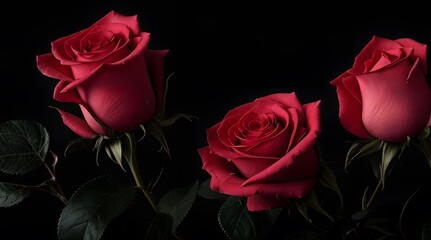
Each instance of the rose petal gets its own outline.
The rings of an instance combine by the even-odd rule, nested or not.
[[[385,51],[393,49],[395,49],[403,47],[402,45],[392,40],[376,36],[373,36],[373,37],[360,52],[355,58],[355,59],[351,72],[359,74],[360,73],[364,73],[365,67],[364,63],[369,59],[371,59],[375,51],[379,50],[381,51]]]
[[[339,105],[339,118],[344,128],[353,134],[361,138],[371,138],[371,136],[366,130],[362,122],[362,98],[361,93],[358,82],[354,76],[348,73],[344,73],[338,77],[334,80],[330,82],[330,84],[336,86],[337,94]]]
[[[58,101],[63,102],[70,102],[79,104],[83,104],[83,102],[81,98],[77,93],[75,90],[67,91],[63,91],[65,87],[70,84],[70,82],[64,81],[59,81],[54,90],[54,93],[53,98]]]
[[[108,128],[118,132],[123,132],[136,130],[140,124],[148,122],[154,116],[156,108],[155,98],[150,81],[146,72],[146,63],[143,55],[130,60],[127,65],[105,65],[77,89],[80,96],[88,109],[96,118],[101,120]]]
[[[315,102],[304,105],[304,109],[307,122],[307,127],[309,130],[306,136],[289,152],[286,155],[269,167],[246,180],[243,185],[247,185],[259,183],[276,182],[291,180],[295,180],[299,178],[310,178],[314,177],[317,171],[318,163],[317,154],[314,148],[317,142],[317,138],[320,133],[320,101]]]
[[[36,61],[37,67],[42,74],[49,77],[65,81],[73,81],[74,78],[70,68],[67,66],[61,65],[60,61],[54,57],[54,55],[50,53],[46,54],[44,54],[36,56]]]
[[[414,56],[420,57],[419,58],[419,64],[425,76],[427,73],[427,45],[425,44],[420,43],[410,38],[402,38],[395,40],[395,41],[406,47],[412,47],[414,50]]]
[[[74,132],[81,137],[86,138],[91,138],[97,135],[89,126],[85,121],[78,117],[70,113],[64,111],[60,109],[57,109],[59,112],[63,120],[63,123],[67,126]]]
[[[198,149],[198,152],[201,158],[203,164],[202,167],[204,169],[212,176],[224,182],[230,182],[233,184],[237,184],[241,185],[245,180],[236,176],[237,170],[234,165],[221,157],[215,154],[211,154],[209,147],[203,147]]]
[[[99,68],[103,68],[108,69],[113,68],[108,66],[113,66],[124,65],[125,61],[130,61],[137,57],[140,58],[148,44],[149,40],[149,33],[142,33],[141,41],[139,42],[137,46],[132,53],[127,56],[127,57],[116,62],[98,66],[96,69],[93,65],[89,68],[93,70],[89,73],[85,74],[84,73],[85,77],[78,79],[76,79],[62,90],[64,92],[68,91],[72,89],[85,82],[88,78],[92,77],[95,73],[107,71]],[[144,66],[143,66],[135,68],[131,67],[128,69],[134,69],[136,72],[136,74],[142,74],[143,71],[145,71],[141,69],[146,67]],[[124,76],[127,76],[131,75],[134,73],[129,73]],[[142,64],[146,64],[143,61]]]
[[[362,94],[363,104],[362,119],[365,127],[370,134],[382,140],[390,142],[397,142],[404,141],[407,136],[413,137],[421,132],[428,122],[431,112],[431,92],[425,77],[417,62],[412,67],[406,59],[388,69],[367,74],[359,75],[357,77]]]
[[[96,120],[94,116],[94,114],[90,113],[88,109],[83,105],[79,105],[85,119],[88,125],[92,130],[100,135],[105,136],[111,136],[113,135],[113,131],[107,126],[99,120]]]
[[[106,24],[118,23],[126,25],[129,27],[133,35],[139,35],[141,31],[140,28],[138,19],[137,15],[127,16],[120,14],[113,10],[107,14],[99,20],[92,25],[93,26],[103,25]]]
[[[256,158],[236,158],[232,160],[232,161],[237,168],[237,170],[240,174],[241,178],[248,179],[260,172],[264,170],[274,164],[278,159]]]
[[[144,53],[146,59],[148,74],[151,80],[156,97],[157,101],[157,113],[161,112],[164,103],[165,93],[164,65],[164,57],[168,54],[168,50],[156,50],[146,49]]]
[[[256,184],[252,184],[245,186],[243,185],[244,180],[236,175],[236,171],[232,164],[220,157],[214,154],[211,154],[208,147],[199,148],[198,150],[202,160],[204,169],[211,175],[210,187],[214,191],[229,195],[245,197],[251,197],[248,206],[249,210],[256,211],[259,209],[263,210],[264,209],[278,207],[285,202],[276,202],[273,197],[282,199],[297,198],[304,198],[313,188],[316,181],[314,178],[282,183]],[[264,199],[267,199],[269,202],[265,204]]]
[[[211,151],[215,152],[220,156],[224,158],[229,161],[236,158],[243,157],[247,158],[252,158],[256,159],[257,158],[274,159],[278,159],[278,157],[256,156],[245,153],[239,151],[234,148],[229,147],[222,143],[218,134],[217,131],[220,126],[220,123],[217,123],[217,124],[211,127],[206,131],[207,135],[207,141],[209,144],[209,149],[211,149]]]
[[[304,116],[302,105],[299,101],[295,92],[291,92],[293,93],[277,93],[269,95],[256,99],[255,101],[273,102],[278,103],[285,108],[295,108],[298,112],[298,116]],[[303,119],[299,119],[299,121],[303,122]]]
[[[127,26],[120,24],[113,24],[111,25],[106,25],[95,27],[80,39],[76,39],[76,42],[66,41],[64,47],[69,48],[73,51],[74,61],[81,63],[87,63],[103,61],[103,62],[108,63],[125,57],[131,52],[127,45],[130,41],[129,36],[129,29]]]
[[[366,68],[364,72],[370,72],[379,70],[385,67],[387,67],[406,56],[407,55],[403,55],[403,51],[399,49],[395,49],[384,52],[378,51],[377,50],[373,56],[373,57],[370,62],[366,61],[366,65],[368,63],[367,62],[371,64]]]
[[[248,125],[255,123],[255,127],[262,123],[263,128],[259,128],[253,131],[252,126],[240,126],[244,134],[258,134],[258,136],[248,138],[244,137],[240,140],[236,135],[235,138],[238,146],[233,146],[239,151],[252,155],[267,157],[280,157],[284,155],[288,147],[287,142],[288,144],[291,133],[288,129],[291,125],[302,124],[297,122],[297,119],[292,119],[294,123],[289,123],[290,117],[287,111],[281,105],[270,102],[266,104],[260,104],[253,109],[253,111],[245,115],[239,120],[237,124]],[[237,131],[238,128],[235,123],[232,128]],[[294,111],[294,108],[289,108],[289,110]]]

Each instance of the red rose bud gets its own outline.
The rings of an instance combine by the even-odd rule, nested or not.
[[[124,132],[136,130],[140,124],[146,123],[162,108],[164,89],[163,76],[164,58],[168,50],[152,50],[147,48],[150,38],[150,34],[146,32],[141,32],[136,15],[128,17],[112,11],[88,28],[56,40],[51,43],[53,52],[36,56],[37,67],[44,75],[59,80],[54,91],[54,99],[61,102],[70,102],[79,104],[85,120],[64,111],[60,110],[65,125],[82,137],[91,137],[97,134],[109,136],[111,131],[118,132]]]
[[[317,177],[318,165],[318,157],[315,147],[320,130],[320,101],[302,105],[294,93],[280,93],[266,96],[232,109],[225,116],[223,120],[207,130],[207,136],[208,146],[198,149],[205,170],[211,175],[210,185],[212,190],[229,195],[247,197],[247,208],[251,211],[265,210],[284,206],[293,198],[305,198],[313,188]]]
[[[426,77],[427,71],[426,52],[428,46],[407,38],[392,40],[374,36],[356,58],[352,68],[343,73],[330,83],[337,87],[337,93],[340,106],[339,111],[339,118],[345,129],[357,136],[363,138],[370,138],[374,137],[384,141],[396,143],[404,141],[409,137],[415,137],[429,124],[431,112],[431,92]]]

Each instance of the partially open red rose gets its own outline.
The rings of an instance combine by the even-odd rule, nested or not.
[[[51,43],[53,52],[36,56],[37,67],[44,75],[59,80],[54,92],[54,99],[63,102],[70,102],[79,104],[86,121],[65,111],[60,110],[64,123],[76,133],[82,137],[91,137],[97,134],[104,135],[109,135],[111,131],[118,132],[123,132],[135,130],[142,124],[147,122],[161,109],[164,91],[163,77],[164,73],[164,60],[167,50],[152,50],[147,48],[150,38],[150,34],[146,32],[141,32],[136,15],[132,16],[125,16],[112,11],[88,28],[56,40]]]
[[[340,106],[339,115],[341,122],[345,129],[362,138],[369,138],[374,137],[389,142],[401,142],[410,137],[417,136],[427,125],[430,120],[431,110],[431,90],[426,78],[427,71],[426,52],[427,46],[408,38],[393,40],[374,36],[355,59],[353,67],[342,74],[330,83],[336,87]]]
[[[291,198],[303,198],[311,191],[314,186],[317,177],[318,163],[318,157],[315,147],[320,130],[320,101],[301,105],[295,93],[280,93],[266,96],[232,109],[225,116],[223,120],[207,130],[207,136],[208,146],[198,149],[203,163],[203,167],[211,176],[211,188],[215,191],[230,195],[247,197],[247,207],[251,212],[284,206]]]

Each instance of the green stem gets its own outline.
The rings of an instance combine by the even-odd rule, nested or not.
[[[378,192],[380,191],[383,183],[383,180],[379,180],[379,181],[373,193],[368,201],[366,205],[366,208],[370,208],[369,207],[376,197]]]
[[[128,139],[130,143],[130,150],[131,154],[128,163],[136,184],[138,188],[142,191],[150,204],[154,210],[154,211],[159,212],[156,202],[148,188],[147,188],[143,182],[138,166],[137,158],[136,145],[136,139],[133,133],[126,133],[126,136],[130,139]],[[183,239],[176,233],[172,233],[175,238],[175,239],[179,240]]]
[[[43,161],[45,167],[49,173],[51,177],[51,180],[50,185],[51,183],[53,187],[49,189],[52,189],[51,193],[58,198],[62,203],[66,205],[67,201],[67,199],[56,177],[54,172],[51,169],[46,162],[47,161]]]
[[[376,186],[373,193],[365,206],[366,209],[368,209],[377,196],[383,185],[383,180],[381,179]],[[347,231],[345,235],[345,236],[349,236],[350,235],[357,229],[361,226],[363,222],[362,221],[357,223],[356,224],[353,228],[352,228]]]
[[[128,162],[129,166],[137,186],[143,193],[152,207],[157,213],[158,209],[156,202],[151,193],[148,189],[143,182],[142,177],[139,170],[137,160],[136,144],[136,140],[134,134],[132,133],[126,133],[127,137],[129,138],[131,155],[130,154],[130,158]]]

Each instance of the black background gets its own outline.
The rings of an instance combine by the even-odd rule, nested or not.
[[[40,1],[26,3],[19,1],[10,2],[8,7],[4,6],[2,15],[0,103],[1,122],[16,119],[35,120],[44,125],[50,134],[51,149],[59,155],[58,178],[68,196],[86,181],[107,171],[116,171],[117,166],[107,160],[97,167],[93,156],[78,155],[64,160],[62,154],[67,143],[77,137],[62,122],[57,112],[48,106],[60,106],[51,98],[56,81],[43,76],[36,68],[35,55],[49,52],[51,41],[88,27],[111,10],[127,15],[137,14],[143,31],[151,32],[150,48],[171,50],[166,58],[166,74],[175,73],[170,80],[166,106],[168,114],[182,112],[197,116],[193,122],[181,120],[167,130],[167,137],[173,159],[168,160],[160,185],[166,188],[188,183],[196,178],[203,179],[209,176],[201,169],[201,163],[196,149],[206,145],[205,130],[219,121],[228,110],[238,105],[270,93],[295,91],[302,103],[321,100],[322,133],[320,140],[323,157],[340,164],[334,165],[348,200],[360,197],[363,191],[361,173],[346,176],[341,169],[348,146],[345,141],[355,139],[343,130],[338,119],[338,104],[335,88],[328,83],[351,66],[356,55],[374,35],[395,39],[409,37],[423,43],[431,43],[431,28],[428,14],[420,4],[404,5],[399,7],[377,6],[363,2],[341,4],[289,3],[272,3],[264,1],[249,2],[235,5],[218,1],[205,1],[193,3],[186,1],[66,1],[47,3]],[[0,210],[0,239],[55,239],[56,224],[63,205],[59,201],[41,193],[33,195],[18,206]],[[217,209],[218,203],[199,198],[178,230],[185,239],[224,239],[217,224]],[[0,178],[10,179],[8,175]]]

